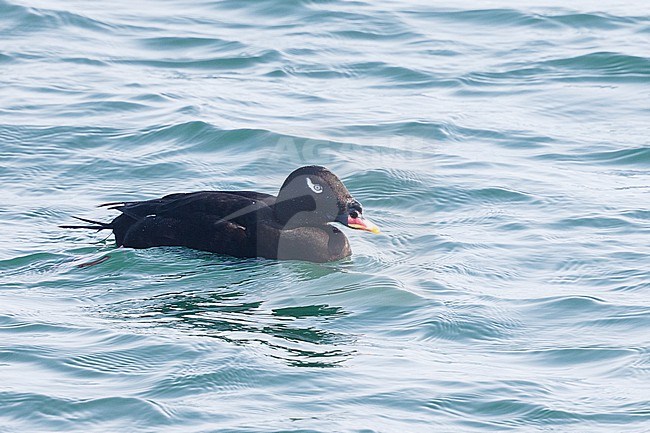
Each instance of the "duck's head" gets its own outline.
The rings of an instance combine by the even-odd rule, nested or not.
[[[276,219],[286,228],[291,228],[309,226],[320,226],[332,222],[338,222],[350,228],[379,233],[379,227],[363,217],[363,210],[361,204],[354,199],[340,179],[325,167],[319,166],[304,166],[291,173],[284,182],[278,194],[275,209]]]

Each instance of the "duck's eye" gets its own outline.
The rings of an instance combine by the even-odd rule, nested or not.
[[[355,210],[351,210],[349,214],[351,218],[355,219],[359,217],[359,215],[357,211]]]
[[[310,178],[307,178],[307,184],[310,189],[314,192],[318,194],[322,193],[323,189],[321,185],[313,183]]]

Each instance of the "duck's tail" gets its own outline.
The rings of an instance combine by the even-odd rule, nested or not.
[[[82,221],[92,224],[93,225],[60,225],[59,228],[74,229],[93,229],[97,230],[112,229],[113,227],[112,223],[106,223],[73,216],[73,218]]]

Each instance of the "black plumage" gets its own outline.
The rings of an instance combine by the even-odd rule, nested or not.
[[[170,194],[158,199],[144,201],[112,203],[102,205],[121,212],[111,223],[105,223],[78,218],[93,225],[72,225],[60,226],[66,228],[111,229],[119,247],[146,248],[158,246],[180,246],[238,257],[262,257],[274,259],[292,259],[322,262],[337,260],[349,256],[351,251],[347,238],[341,231],[327,223],[338,222],[352,228],[378,232],[377,227],[362,217],[362,208],[339,179],[331,172],[322,166],[306,166],[296,170],[287,177],[277,196],[251,191],[206,191]]]

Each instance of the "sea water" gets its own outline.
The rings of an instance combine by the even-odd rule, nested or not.
[[[494,431],[649,432],[650,424],[650,11],[646,1],[505,1],[463,2],[326,0],[122,1],[0,0],[0,432],[481,432]],[[355,254],[349,259],[326,264],[233,258],[179,248],[116,249],[110,233],[59,229],[74,215],[108,222],[118,214],[96,205],[106,202],[155,198],[168,193],[212,189],[248,189],[275,194],[289,172],[308,163],[326,166],[338,175],[382,232],[379,236],[345,229]]]

